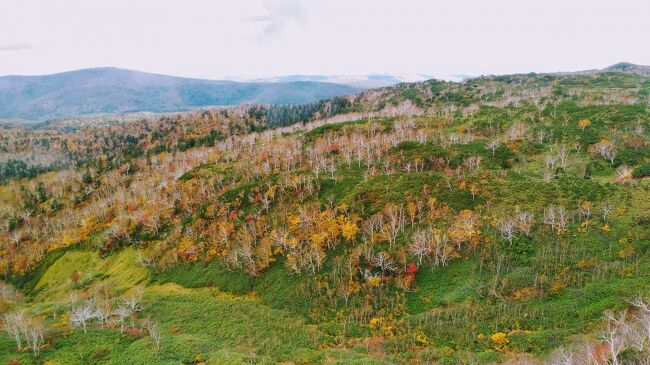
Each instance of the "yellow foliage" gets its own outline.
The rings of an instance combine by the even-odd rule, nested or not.
[[[598,259],[594,257],[590,257],[592,258],[580,260],[576,263],[576,267],[579,269],[584,270],[593,268],[597,266],[598,264]]]
[[[295,230],[297,227],[301,222],[301,220],[299,216],[293,215],[289,215],[287,219],[287,222],[288,220],[290,230]]]
[[[553,294],[557,294],[562,289],[566,287],[566,285],[562,279],[561,277],[555,277],[549,288],[549,291]]]
[[[427,336],[421,333],[418,333],[416,336],[416,342],[422,345],[424,345],[428,344],[429,340]]]
[[[628,246],[626,247],[618,253],[619,257],[623,259],[629,258],[635,254],[635,248],[632,246]]]
[[[354,223],[350,222],[346,222],[341,228],[343,237],[348,241],[351,241],[355,239],[357,234],[358,234],[359,230],[358,226]]]
[[[184,236],[180,239],[178,247],[178,252],[182,254],[187,252],[194,246],[194,242],[191,238],[187,236]]]
[[[578,122],[578,126],[583,130],[591,124],[591,121],[588,119],[582,119]]]
[[[535,297],[540,294],[540,290],[538,287],[532,286],[530,287],[526,287],[515,290],[512,295],[513,299],[518,300],[526,300]]]
[[[319,248],[322,247],[324,242],[327,237],[328,236],[324,233],[313,233],[310,238],[314,246],[319,247]]]
[[[323,218],[322,225],[324,232],[326,232],[330,239],[334,240],[339,236],[340,232],[339,225],[336,218],[333,217],[332,214],[327,211],[320,216]]]
[[[447,357],[451,357],[453,355],[454,351],[453,349],[447,346],[445,346],[442,351],[444,356]]]
[[[373,317],[369,322],[369,327],[373,329],[377,329],[380,328],[381,325],[383,321],[384,320],[380,317]]]
[[[366,278],[366,282],[372,287],[377,287],[381,285],[381,278],[378,276],[368,276],[370,277]]]
[[[494,348],[497,352],[498,351],[502,352],[507,350],[507,345],[509,342],[508,337],[507,339],[507,334],[503,332],[496,332],[490,336],[490,338],[493,343]]]

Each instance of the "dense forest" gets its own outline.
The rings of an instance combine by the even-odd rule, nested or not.
[[[303,105],[249,105],[108,122],[78,123],[55,121],[32,128],[2,129],[0,172],[0,311],[2,315],[0,363],[23,364],[397,364],[648,364],[650,360],[650,99],[650,76],[618,72],[596,72],[572,75],[515,75],[482,77],[459,83],[432,80],[389,87]]]

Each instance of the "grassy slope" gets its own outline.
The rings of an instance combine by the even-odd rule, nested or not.
[[[106,258],[98,258],[97,253],[78,249],[72,249],[51,253],[50,258],[32,279],[36,296],[32,302],[15,306],[27,308],[31,313],[38,313],[51,328],[49,344],[37,360],[31,353],[16,353],[15,344],[4,331],[0,336],[0,364],[16,358],[23,364],[47,362],[54,364],[173,364],[206,361],[210,364],[273,364],[287,359],[297,363],[344,363],[373,364],[378,362],[361,353],[340,349],[323,350],[321,346],[331,341],[315,326],[306,324],[302,316],[278,308],[283,307],[283,301],[294,289],[285,270],[279,265],[254,285],[248,276],[226,270],[213,264],[203,267],[182,265],[158,277],[159,282],[171,277],[197,289],[185,288],[177,284],[150,284],[144,292],[142,318],[156,318],[163,332],[161,350],[157,352],[149,338],[120,333],[117,328],[105,329],[94,326],[85,334],[80,330],[68,330],[66,294],[72,289],[90,291],[108,283],[116,295],[147,281],[149,272],[135,263],[135,249],[127,248]],[[233,283],[243,279],[245,286],[224,285],[224,289],[242,294],[229,294],[216,289],[220,281],[212,281],[210,277],[219,278],[222,283]],[[68,279],[72,271],[83,273],[87,279],[75,284]],[[261,291],[261,296],[251,292],[252,287]]]
[[[485,140],[451,147],[452,160],[470,154],[485,155],[484,169],[499,170],[503,161],[512,165],[505,179],[490,180],[479,195],[496,197],[489,212],[503,214],[517,206],[538,211],[550,204],[564,204],[572,209],[585,199],[596,202],[611,201],[617,209],[610,219],[611,232],[602,231],[603,223],[596,216],[587,228],[573,224],[565,236],[557,237],[539,224],[531,238],[519,237],[511,244],[497,239],[490,247],[438,269],[422,267],[417,275],[415,288],[406,294],[404,323],[416,324],[428,339],[428,347],[414,356],[421,360],[458,361],[465,355],[462,350],[472,350],[485,362],[500,357],[491,352],[489,340],[480,339],[495,332],[521,329],[531,332],[513,336],[509,345],[512,350],[544,355],[572,335],[596,330],[603,309],[625,307],[627,299],[648,291],[650,267],[648,227],[638,222],[650,213],[650,184],[647,180],[628,184],[613,184],[613,166],[593,158],[584,151],[573,156],[567,173],[549,183],[543,183],[539,173],[545,149],[526,153],[513,150],[508,157],[493,157],[484,147]],[[151,275],[151,283],[146,291],[144,316],[156,317],[164,330],[162,352],[156,352],[148,339],[120,335],[116,330],[94,330],[85,335],[78,331],[55,337],[42,357],[61,363],[186,363],[205,359],[212,363],[271,363],[288,360],[300,363],[371,362],[368,357],[349,350],[320,349],[322,344],[331,344],[338,331],[330,331],[325,323],[317,327],[309,323],[310,295],[304,291],[309,277],[290,274],[279,260],[257,278],[241,272],[228,270],[219,263],[183,263],[164,272]],[[48,305],[47,301],[64,300],[66,291],[76,286],[68,281],[72,271],[78,271],[86,281],[81,289],[90,289],[109,282],[118,294],[147,280],[150,272],[135,265],[135,249],[127,248],[103,259],[88,251],[72,250],[51,253],[41,268],[19,283],[28,293],[35,294],[37,299],[29,307],[42,309],[47,314],[61,310]],[[388,202],[403,202],[405,196],[421,196],[424,186],[428,186],[441,203],[447,203],[453,210],[478,209],[487,201],[481,196],[473,199],[467,191],[447,188],[442,173],[395,173],[389,178],[382,174],[364,180],[362,171],[353,165],[337,170],[337,180],[322,177],[319,199],[324,203],[331,195],[336,203],[346,203],[353,209],[368,214],[378,211]],[[576,137],[586,144],[602,139],[607,128],[645,117],[647,112],[634,107],[583,107],[561,104],[560,110],[569,114],[571,122],[566,127],[558,117],[536,127],[556,136]],[[520,299],[512,297],[496,299],[489,292],[491,286],[507,288],[506,293],[535,286],[540,280],[564,279],[559,290]],[[363,121],[321,127],[306,134],[309,139],[348,128],[363,127]],[[14,353],[6,335],[0,336],[0,362],[16,357],[30,361],[31,355]],[[390,152],[415,157],[432,153],[430,146],[419,147],[400,146]],[[507,264],[497,276],[488,263],[488,256],[501,257]],[[633,260],[621,259],[620,252],[627,245],[633,246],[637,254]],[[584,132],[574,127],[576,120],[590,117],[593,125]],[[589,162],[596,165],[591,179],[583,179],[584,168]],[[644,157],[642,151],[635,155],[623,156],[636,165]],[[244,184],[230,194],[252,187]],[[539,278],[538,273],[547,273],[547,279]],[[499,236],[488,229],[485,235]],[[211,172],[202,168],[200,176]],[[381,123],[390,128],[391,120]],[[455,125],[444,132],[454,132]]]

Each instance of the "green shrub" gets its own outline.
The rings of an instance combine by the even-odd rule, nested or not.
[[[633,177],[636,178],[642,178],[650,176],[650,163],[646,163],[644,164],[639,166],[633,170]]]

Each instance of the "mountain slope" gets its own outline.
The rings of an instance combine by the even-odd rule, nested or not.
[[[62,155],[74,162],[66,168],[0,184],[0,278],[0,309],[7,314],[0,336],[0,363],[115,364],[278,364],[593,364],[593,353],[609,364],[641,365],[650,357],[644,308],[649,308],[650,256],[650,77],[631,73],[603,72],[597,74],[484,76],[460,83],[432,80],[380,89],[322,102],[310,117],[290,118],[293,111],[255,106],[181,113],[71,130],[21,129],[3,131],[0,150],[17,156]],[[25,348],[26,333],[40,334],[30,352]]]
[[[610,66],[604,69],[603,71],[608,72],[618,72],[635,73],[641,75],[650,75],[650,66],[646,65],[637,65],[632,63],[626,62],[620,62]]]
[[[235,105],[245,103],[295,104],[311,102],[339,95],[354,93],[358,90],[348,86],[329,83],[300,81],[285,83],[246,83],[185,78],[153,74],[114,68],[95,68],[42,76],[10,76],[0,77],[0,119],[8,119],[39,120],[95,114],[125,113],[142,111],[163,112],[186,110],[199,107]]]

